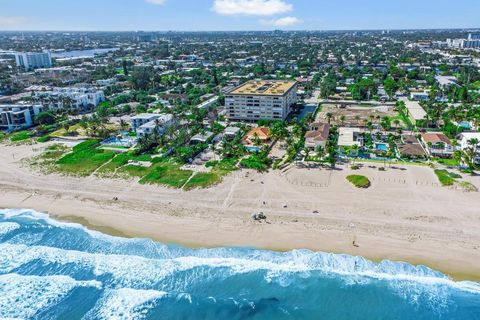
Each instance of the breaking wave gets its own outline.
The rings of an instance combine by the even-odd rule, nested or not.
[[[236,248],[192,249],[158,243],[147,239],[124,239],[89,230],[81,225],[55,221],[45,214],[29,210],[0,210],[0,318],[140,319],[172,318],[191,319],[208,318],[317,319],[357,319],[362,314],[369,314],[369,319],[394,318],[391,314],[398,314],[398,319],[480,319],[480,284],[466,281],[456,282],[441,273],[424,266],[414,266],[407,263],[387,261],[376,263],[360,257],[299,250],[283,253],[261,250]]]

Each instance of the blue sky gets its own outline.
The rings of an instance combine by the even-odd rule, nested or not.
[[[0,0],[0,30],[106,30],[110,31],[131,30],[153,30],[157,31],[176,30],[186,31],[223,30],[270,30],[277,29],[296,30],[396,29],[431,28],[480,28],[480,0],[474,0]]]

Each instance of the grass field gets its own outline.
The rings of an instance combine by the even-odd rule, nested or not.
[[[352,183],[352,184],[358,188],[367,188],[371,186],[371,182],[370,181],[367,177],[359,175],[349,175],[348,177],[347,175],[347,180]]]
[[[436,170],[434,171],[439,181],[442,185],[443,186],[451,186],[455,184],[456,182],[455,178],[458,178],[458,175],[453,174],[449,172],[446,170]]]
[[[190,190],[198,188],[206,188],[210,187],[219,183],[223,180],[223,177],[227,175],[231,172],[237,170],[236,163],[239,161],[236,159],[224,159],[220,161],[213,161],[209,163],[209,166],[212,167],[212,171],[207,173],[198,173],[190,179],[190,180],[184,187],[185,190]]]
[[[98,168],[113,158],[117,154],[115,153],[96,148],[99,142],[98,140],[89,140],[84,142],[83,142],[73,148],[71,153],[68,153],[56,162],[58,169],[58,171],[63,173],[78,176],[87,176],[93,173]]]
[[[18,131],[20,132],[13,133],[10,137],[10,141],[13,142],[19,142],[24,141],[31,138],[31,132],[27,131]]]
[[[206,188],[219,183],[222,181],[222,177],[220,174],[213,172],[209,172],[211,173],[198,173],[193,176],[190,180],[184,187],[185,190],[191,190],[197,188]]]
[[[140,181],[141,184],[158,184],[176,188],[181,188],[185,184],[192,174],[193,172],[189,170],[183,170],[179,168],[179,165],[166,161],[154,164],[151,168],[148,168],[147,173]]]

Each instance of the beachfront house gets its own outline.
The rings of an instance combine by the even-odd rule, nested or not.
[[[131,124],[132,128],[137,134],[137,136],[141,137],[150,134],[154,132],[155,128],[157,128],[158,134],[163,135],[168,128],[172,126],[176,123],[173,115],[169,114],[148,114],[146,113],[135,116],[131,118]]]
[[[422,146],[416,137],[412,134],[403,134],[401,137],[401,143],[396,143],[397,148],[402,158],[411,159],[422,159],[426,158],[426,154]]]
[[[224,129],[223,136],[223,140],[228,141],[233,139],[238,136],[239,136],[241,129],[237,127],[228,127]]]
[[[466,149],[471,147],[470,143],[469,142],[474,139],[476,139],[479,141],[477,145],[475,147],[474,145],[476,155],[474,160],[476,164],[480,164],[480,132],[469,132],[467,133],[461,133],[458,138],[459,146],[460,150],[466,150]]]
[[[325,149],[327,140],[329,136],[330,126],[328,123],[323,123],[317,122],[311,124],[309,130],[305,135],[305,146],[310,149],[316,150],[321,147],[321,148]]]
[[[341,147],[351,147],[354,145],[361,147],[363,146],[363,141],[362,130],[358,128],[340,127],[339,129],[339,133],[338,146]]]
[[[253,128],[242,138],[242,143],[246,148],[250,152],[258,152],[261,150],[261,146],[266,144],[271,141],[271,137],[269,128],[263,127]]]
[[[209,131],[205,131],[204,133],[199,133],[193,136],[190,140],[190,144],[192,145],[196,144],[207,143],[214,135],[214,133]]]
[[[260,127],[258,128],[253,128],[244,136],[243,140],[246,144],[251,145],[253,145],[257,143],[265,143],[271,140],[270,132],[269,128],[264,127]]]
[[[444,158],[447,157],[451,157],[455,149],[452,144],[449,138],[442,133],[424,133],[420,135],[424,144],[429,155],[435,157],[440,157]]]

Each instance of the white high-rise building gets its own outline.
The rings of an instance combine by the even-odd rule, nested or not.
[[[15,56],[17,67],[23,68],[27,71],[39,68],[47,68],[52,67],[52,61],[50,52],[29,52],[27,53],[16,53]]]
[[[297,92],[298,86],[296,81],[278,81],[269,80],[267,81],[250,81],[234,89],[225,96],[225,106],[227,113],[227,117],[231,120],[249,121],[268,120],[285,120],[291,111],[291,106],[298,101]]]

